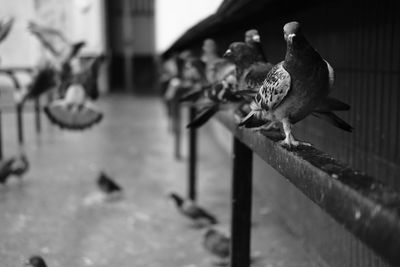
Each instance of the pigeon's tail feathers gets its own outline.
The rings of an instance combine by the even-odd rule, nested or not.
[[[350,109],[350,105],[339,100],[335,98],[331,97],[327,97],[327,98],[323,100],[321,104],[316,108],[316,111],[322,112],[339,111],[346,111]]]
[[[343,130],[348,132],[352,132],[354,128],[342,119],[332,112],[313,112],[312,114],[316,117],[320,119],[324,120],[333,125]]]
[[[196,89],[194,89],[183,95],[179,100],[179,102],[194,102],[198,100],[202,95],[202,90]]]
[[[218,104],[214,104],[210,106],[203,109],[186,127],[189,128],[198,128],[205,124],[209,119],[217,113],[219,109],[219,105]]]
[[[242,119],[238,125],[240,127],[244,127],[242,126],[246,127],[248,125],[255,114],[255,111],[250,111],[245,118]]]

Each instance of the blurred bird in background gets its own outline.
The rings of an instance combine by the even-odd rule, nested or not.
[[[3,42],[8,35],[11,30],[12,27],[14,23],[14,17],[4,17],[0,19],[0,43]]]
[[[115,182],[112,178],[103,171],[101,171],[97,179],[97,185],[102,193],[105,195],[107,200],[116,200],[121,198],[122,196],[122,187]]]
[[[218,260],[215,264],[220,266],[224,266],[229,265],[230,249],[230,245],[231,241],[228,235],[219,230],[214,228],[210,228],[206,230],[206,231],[203,237],[203,247],[210,253],[214,256],[218,258]]]
[[[12,167],[15,161],[15,158],[11,157],[11,158],[1,160],[0,163],[0,184],[2,184],[4,185],[7,181],[9,177],[12,173]]]
[[[192,221],[195,228],[202,228],[206,226],[213,225],[219,223],[215,216],[210,213],[189,199],[185,199],[176,193],[170,193],[169,196],[174,202],[177,208],[181,214],[188,218]]]
[[[25,264],[25,266],[36,267],[47,267],[47,265],[42,257],[37,255],[32,255]]]
[[[239,126],[246,126],[252,117],[267,124],[264,128],[268,130],[278,122],[282,123],[285,137],[281,144],[290,147],[296,147],[301,144],[308,145],[308,144],[295,140],[291,132],[292,125],[301,120],[311,113],[321,105],[325,107],[324,116],[327,115],[330,119],[334,118],[339,127],[344,130],[351,131],[352,127],[336,116],[325,102],[329,101],[328,95],[332,88],[334,80],[334,73],[332,68],[318,53],[308,42],[302,33],[299,22],[291,22],[284,25],[284,38],[287,44],[286,56],[284,61],[274,66],[267,76],[250,106],[252,111],[240,122]]]

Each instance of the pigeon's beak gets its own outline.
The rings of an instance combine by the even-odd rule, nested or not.
[[[230,57],[232,55],[232,51],[229,49],[227,50],[226,51],[223,55],[223,57]]]
[[[252,38],[252,40],[256,42],[260,42],[260,35],[254,35]]]
[[[293,38],[297,35],[293,33],[291,35],[290,33],[287,37],[288,42],[292,43],[293,42]]]

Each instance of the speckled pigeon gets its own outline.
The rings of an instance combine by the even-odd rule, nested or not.
[[[230,254],[230,245],[231,241],[227,234],[226,234],[221,231],[214,228],[209,228],[205,233],[203,239],[203,245],[205,249],[213,255],[217,257],[218,257],[221,262],[220,264],[226,263],[227,264],[229,260]]]
[[[251,112],[241,122],[239,126],[245,126],[252,117],[263,120],[267,123],[267,129],[279,122],[282,123],[285,136],[285,138],[280,144],[291,147],[295,147],[301,144],[310,145],[296,140],[295,140],[291,132],[292,125],[301,120],[311,113],[326,101],[334,82],[334,75],[333,68],[318,53],[309,43],[302,33],[299,22],[291,22],[284,25],[284,37],[287,44],[287,48],[285,60],[274,66],[267,76],[258,93],[251,104]],[[330,110],[329,113],[334,115]]]

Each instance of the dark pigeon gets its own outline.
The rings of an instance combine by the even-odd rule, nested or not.
[[[231,241],[229,237],[225,234],[218,230],[213,228],[210,228],[205,232],[203,240],[203,245],[206,250],[219,259],[219,265],[226,265],[229,263],[230,251],[230,245]]]
[[[184,198],[175,193],[171,193],[169,196],[173,199],[180,213],[194,222],[195,226],[200,227],[216,224],[218,223],[218,221],[215,216],[210,213],[203,208],[199,206],[195,203],[190,200]]]
[[[29,258],[29,259],[25,264],[25,266],[36,267],[47,267],[47,265],[42,257],[37,255],[34,255]]]

